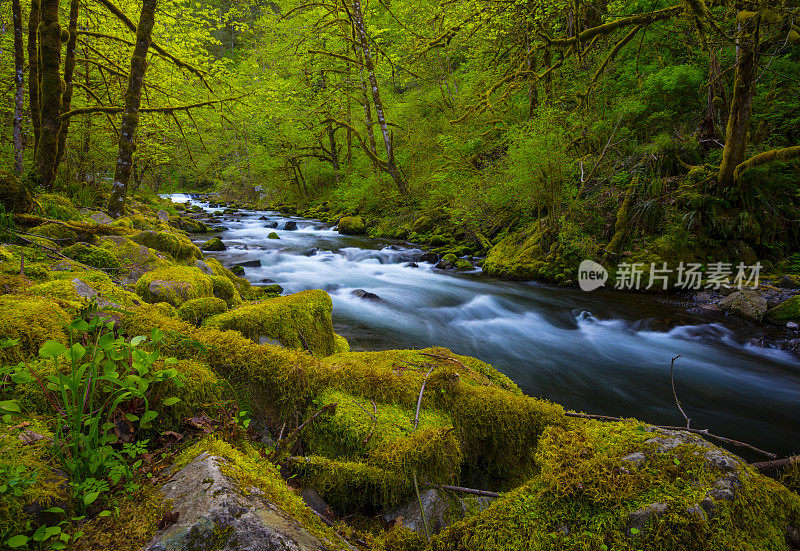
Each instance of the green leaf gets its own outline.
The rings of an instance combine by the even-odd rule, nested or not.
[[[91,492],[83,496],[83,502],[85,505],[89,505],[95,501],[99,496],[101,492]]]
[[[50,513],[57,513],[64,514],[65,510],[59,507],[53,507],[46,509],[41,512]]]
[[[61,343],[53,340],[49,340],[43,344],[39,351],[39,355],[43,357],[53,357],[62,354],[67,350],[65,346]]]
[[[640,533],[640,530],[636,528],[631,528],[630,531],[631,534],[636,535]]]
[[[133,346],[137,346],[146,340],[147,336],[140,335],[132,338],[130,344]]]
[[[85,355],[86,351],[84,347],[78,343],[74,343],[66,353],[66,357],[72,361],[76,362],[80,360]]]
[[[89,324],[85,320],[81,319],[77,319],[70,323],[68,327],[76,331],[85,331],[89,329]]]
[[[24,384],[32,381],[33,379],[31,375],[26,371],[21,371],[11,375],[11,379],[14,383],[19,384]]]
[[[170,406],[174,405],[180,401],[181,401],[181,399],[177,397],[171,397],[164,399],[163,402],[162,402],[164,406]]]
[[[33,533],[32,539],[37,542],[41,542],[46,539],[47,525],[42,525]]]
[[[20,407],[16,400],[6,400],[4,401],[0,401],[0,409],[7,411],[16,412],[21,412]]]
[[[110,510],[105,510],[98,513],[97,517],[101,517],[100,518],[109,516],[112,514]]]
[[[16,548],[21,547],[27,544],[29,540],[29,537],[24,535],[16,535],[9,538],[6,542],[8,546],[12,548]]]

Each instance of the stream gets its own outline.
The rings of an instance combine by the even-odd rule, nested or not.
[[[707,428],[712,433],[747,442],[781,455],[800,452],[800,359],[788,352],[748,345],[745,336],[752,336],[753,327],[733,317],[695,312],[676,297],[600,290],[589,293],[572,288],[533,283],[503,281],[474,272],[441,271],[422,261],[415,267],[405,266],[423,252],[404,242],[341,235],[323,222],[284,215],[273,211],[244,211],[223,217],[224,230],[218,234],[229,250],[211,254],[227,265],[260,259],[262,267],[245,268],[245,277],[256,285],[264,278],[279,283],[287,294],[307,289],[323,288],[332,296],[334,330],[348,339],[353,351],[419,348],[437,345],[490,363],[517,383],[526,394],[558,402],[566,408],[597,414],[635,418],[656,424],[683,425],[683,420],[674,403],[669,374],[670,358],[681,355],[675,364],[675,389],[694,428]],[[191,201],[209,211],[223,211],[183,194],[168,195],[175,202]],[[376,294],[381,300],[368,300],[352,294],[357,288]],[[766,458],[745,454],[741,447],[732,449],[752,461]],[[282,230],[287,221],[295,221],[297,230]],[[198,245],[209,236],[192,236]],[[264,227],[271,221],[277,222],[278,229]],[[274,230],[281,239],[266,238]]]

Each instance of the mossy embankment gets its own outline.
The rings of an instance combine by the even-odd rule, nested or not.
[[[31,223],[64,227],[72,233],[49,232],[47,249],[17,242],[0,247],[0,336],[20,339],[16,346],[1,349],[0,363],[8,369],[22,360],[40,377],[68,367],[36,358],[44,340],[69,341],[64,325],[77,316],[108,315],[120,336],[159,335],[160,358],[153,369],[174,369],[180,377],[153,386],[148,397],[159,415],[151,428],[131,436],[143,452],[132,475],[140,490],[113,489],[102,505],[120,513],[99,517],[102,507],[91,509],[78,549],[139,549],[161,531],[172,505],[159,498],[158,485],[203,454],[219,458],[221,471],[245,495],[258,495],[306,531],[340,549],[352,544],[371,549],[627,549],[728,548],[786,549],[800,523],[800,496],[754,471],[742,461],[695,437],[663,432],[639,422],[603,423],[568,417],[560,405],[523,394],[511,380],[486,363],[439,348],[351,353],[345,339],[333,333],[330,296],[319,290],[271,298],[195,248],[183,232],[160,219],[157,212],[178,207],[155,199],[133,203],[129,217],[93,224],[90,217],[51,198],[69,226],[60,226],[42,213]],[[36,381],[6,379],[2,399],[15,399],[35,422],[23,427],[13,416],[3,421],[2,453],[26,468],[13,475],[24,480],[35,469],[45,474],[18,496],[0,492],[0,527],[3,537],[36,529],[43,521],[30,506],[51,495],[70,512],[69,500],[59,494],[59,477],[49,477],[55,410]],[[378,515],[416,498],[416,493],[442,484],[468,486],[502,494],[486,510],[464,510],[453,518],[462,518],[428,541],[397,523],[387,529]],[[325,523],[305,505],[298,493],[312,487],[329,507]],[[65,251],[106,251],[115,261],[93,267],[94,255],[65,255]],[[27,426],[44,437],[31,446],[18,436]],[[160,403],[166,396],[181,399],[169,408]],[[127,412],[141,405],[123,402]]]

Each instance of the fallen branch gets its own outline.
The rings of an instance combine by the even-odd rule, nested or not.
[[[717,435],[711,433],[706,429],[694,429],[682,427],[659,425],[651,425],[657,428],[668,430],[684,431],[702,435],[723,442],[736,446],[745,448],[770,458],[777,459],[777,455],[773,453],[760,449],[749,444]],[[628,420],[617,417],[581,413],[568,411],[564,416],[572,417],[605,421],[618,422],[624,422]]]
[[[786,458],[769,461],[751,463],[750,466],[756,469],[761,473],[774,472],[778,471],[783,468],[790,465],[793,462],[800,462],[800,454]]]
[[[494,492],[463,487],[457,486],[445,485],[441,485],[425,482],[424,484],[427,486],[441,489],[446,490],[470,494],[485,497],[497,498],[501,497],[501,494]]]
[[[686,421],[686,429],[690,429],[690,419],[685,413],[681,405],[676,393],[674,378],[673,374],[674,368],[674,361],[682,356],[679,355],[672,358],[670,368],[670,376],[672,388],[672,391],[675,403],[678,409]]]

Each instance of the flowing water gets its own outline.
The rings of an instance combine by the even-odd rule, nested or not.
[[[419,267],[405,266],[423,252],[404,243],[341,235],[324,223],[270,212],[249,211],[225,217],[220,236],[229,250],[215,254],[225,265],[260,259],[262,267],[246,268],[245,277],[255,283],[268,278],[283,286],[286,294],[319,287],[332,295],[334,330],[348,339],[353,350],[376,350],[440,346],[487,361],[511,378],[529,395],[550,399],[570,409],[592,413],[635,418],[659,424],[682,425],[682,419],[674,404],[669,375],[670,358],[678,355],[675,380],[678,396],[694,427],[747,442],[780,454],[800,453],[800,360],[788,352],[746,345],[744,334],[753,330],[734,318],[688,312],[685,304],[669,297],[598,290],[590,293],[548,285],[502,281],[475,273],[444,271],[419,261]],[[352,294],[357,288],[376,294],[381,300],[367,300]],[[277,229],[267,228],[262,215],[279,224]],[[296,221],[297,230],[282,230],[287,221]],[[191,197],[175,193],[173,201],[184,202]],[[210,211],[220,211],[201,202],[192,201]],[[273,230],[281,239],[266,239]]]

